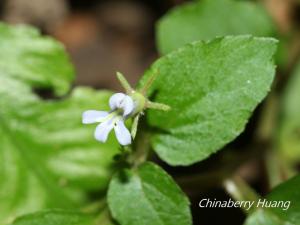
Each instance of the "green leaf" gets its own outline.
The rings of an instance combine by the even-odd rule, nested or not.
[[[271,191],[271,192],[267,197],[267,201],[273,201],[279,202],[281,201],[286,202],[290,201],[290,206],[284,211],[285,207],[276,207],[260,209],[252,215],[251,214],[247,220],[246,225],[258,224],[267,225],[272,225],[295,224],[299,224],[300,218],[300,193],[299,189],[300,185],[300,174],[279,185]],[[262,221],[259,224],[258,221]],[[287,207],[287,205],[289,204],[285,203]]]
[[[267,199],[273,201],[290,201],[290,206],[286,211],[279,207],[273,208],[272,207],[272,211],[280,220],[294,224],[299,224],[300,218],[300,193],[299,189],[300,185],[300,175],[298,175],[281,184],[272,190],[270,194],[268,194]]]
[[[114,176],[110,184],[108,194],[108,203],[113,216],[121,225],[172,225],[176,224],[185,225],[192,225],[188,199],[169,175],[156,165],[151,163],[145,163],[135,170],[125,170]]]
[[[44,101],[34,93],[31,89],[42,88],[52,89],[57,94],[67,93],[70,83],[73,69],[61,45],[49,38],[40,37],[34,29],[27,27],[10,27],[0,23],[0,150],[0,224],[10,223],[17,216],[47,208],[77,208],[88,202],[88,191],[101,190],[105,189],[112,172],[112,156],[116,153],[118,145],[113,138],[107,144],[101,144],[92,138],[95,125],[88,126],[81,123],[81,116],[83,111],[89,109],[107,109],[107,102],[111,93],[103,91],[96,91],[86,88],[77,88],[69,96],[59,100],[52,100]]]
[[[284,94],[282,101],[282,108],[281,123],[279,128],[278,137],[278,142],[279,148],[284,157],[288,159],[289,161],[296,162],[300,160],[300,100],[299,102],[300,94],[300,63],[296,69],[288,83],[286,88]]]
[[[22,214],[45,208],[74,208],[78,207],[87,200],[86,191],[105,189],[111,173],[112,158],[116,151],[118,146],[114,139],[105,144],[98,143],[93,137],[94,124],[89,127],[81,125],[81,114],[86,109],[101,108],[105,109],[110,93],[78,88],[70,98],[64,100],[28,105],[20,114],[16,112],[12,115],[3,117],[0,124],[0,140],[1,152],[0,159],[2,166],[0,170],[0,194],[1,198],[0,209],[0,221],[9,221],[16,216]]]
[[[195,41],[202,40],[209,40],[219,36],[250,34],[256,36],[271,36],[275,33],[273,23],[261,5],[251,2],[239,2],[231,0],[202,0],[188,3],[173,9],[160,20],[157,27],[157,38],[158,48],[163,55],[182,46],[185,44]]]
[[[143,86],[152,74],[159,73],[150,89],[148,95],[152,96],[154,100],[171,106],[171,110],[167,112],[149,110],[147,115],[148,125],[157,128],[152,143],[154,149],[162,159],[172,165],[188,165],[204,159],[224,146],[235,138],[243,131],[248,120],[256,106],[262,101],[270,89],[273,80],[275,68],[272,61],[272,57],[276,49],[276,40],[271,38],[258,38],[246,36],[218,38],[208,42],[197,42],[186,46],[163,57],[154,63],[151,68],[145,75],[139,85]]]
[[[36,29],[26,26],[17,26],[13,28],[0,22],[0,77],[3,76],[22,81],[24,83],[37,88],[50,87],[59,95],[63,95],[69,90],[70,84],[74,77],[73,67],[70,63],[63,46],[50,37],[41,37],[39,33]]]
[[[16,219],[11,225],[101,225],[116,225],[112,220],[110,215],[108,209],[105,208],[97,217],[86,214],[76,211],[69,211],[60,209],[46,210],[22,216]]]
[[[245,225],[288,225],[281,221],[271,212],[269,210],[263,209],[258,209],[248,217],[244,224]]]
[[[53,210],[49,211],[45,211],[39,212],[32,214],[26,215],[14,221],[12,225],[91,225],[95,224],[92,217],[86,215],[81,213],[68,211],[58,210]]]

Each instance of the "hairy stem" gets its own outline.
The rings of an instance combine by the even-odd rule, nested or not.
[[[140,91],[143,95],[147,95],[146,94],[148,90],[151,86],[154,81],[158,75],[159,74],[158,71],[155,71],[146,82],[144,86],[140,89]]]
[[[122,86],[125,90],[127,94],[129,94],[133,92],[134,90],[130,85],[124,76],[119,72],[116,73],[118,79]]]
[[[134,146],[134,149],[132,157],[133,163],[133,167],[138,167],[138,166],[146,161],[148,157],[150,150],[150,134],[146,131],[142,131],[138,134],[138,138],[135,140],[137,140]]]
[[[167,105],[162,103],[152,102],[151,101],[147,101],[146,106],[147,108],[160,110],[164,111],[168,111],[172,108],[171,107]]]

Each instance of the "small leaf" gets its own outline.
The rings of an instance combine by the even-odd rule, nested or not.
[[[110,183],[108,194],[108,202],[113,216],[121,225],[172,225],[177,224],[184,225],[188,225],[192,224],[188,200],[180,189],[170,176],[159,167],[151,163],[145,163],[136,170],[133,171],[125,170],[115,176]]]
[[[154,63],[151,68],[145,75],[139,84],[141,87],[156,70],[160,72],[150,89],[148,95],[152,96],[154,101],[169,105],[172,109],[167,112],[149,110],[147,114],[148,124],[158,129],[152,140],[153,147],[160,157],[171,165],[188,165],[202,160],[218,150],[238,136],[244,129],[246,124],[254,109],[264,98],[270,89],[273,80],[275,69],[272,60],[276,47],[276,40],[271,38],[256,38],[248,36],[230,37],[220,38],[207,42],[197,42],[186,46],[163,57]]]
[[[48,211],[44,211],[26,215],[19,218],[14,221],[12,225],[97,225],[93,222],[93,218],[84,214],[76,212],[67,211],[59,210],[50,210]]]
[[[286,157],[289,161],[294,162],[298,162],[300,159],[300,100],[299,102],[300,96],[300,62],[288,83],[282,101],[282,109],[281,122],[278,133],[279,137],[278,140],[279,148],[284,157]]]
[[[159,21],[157,28],[157,37],[158,47],[161,53],[165,54],[182,46],[185,44],[195,41],[202,40],[209,40],[219,36],[233,35],[250,34],[257,36],[271,36],[275,33],[273,24],[267,13],[260,4],[249,2],[242,2],[230,0],[202,0],[182,5],[172,10]]]
[[[299,190],[300,184],[300,174],[279,185],[273,189],[266,199],[269,201],[280,203],[280,205],[282,201],[285,206],[259,209],[254,213],[250,215],[245,224],[248,225],[254,225],[258,224],[267,225],[276,225],[299,224],[300,218],[300,194]]]

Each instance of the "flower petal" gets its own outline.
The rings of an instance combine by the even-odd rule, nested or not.
[[[123,116],[126,116],[133,112],[134,108],[134,103],[131,97],[126,95],[121,103],[120,108],[124,109],[123,110]]]
[[[123,120],[119,120],[114,127],[115,132],[118,142],[122,145],[127,145],[131,144],[131,136],[129,131],[124,124],[124,122]]]
[[[122,93],[117,93],[113,95],[112,95],[109,100],[109,104],[111,109],[113,110],[117,108],[120,108],[121,103],[124,98],[126,95]]]
[[[89,110],[85,111],[82,115],[82,123],[84,124],[88,124],[98,122],[102,119],[108,115],[108,112],[104,111]]]
[[[114,125],[113,123],[113,119],[111,119],[102,123],[97,126],[94,134],[96,140],[100,141],[101,142],[106,142],[106,141],[108,137],[109,132],[113,129]]]

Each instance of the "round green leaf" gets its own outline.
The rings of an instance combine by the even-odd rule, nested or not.
[[[110,184],[108,194],[108,202],[113,216],[121,225],[172,225],[176,224],[185,225],[192,225],[189,207],[189,202],[184,194],[170,176],[159,167],[151,163],[145,163],[135,170],[125,170],[114,176]]]

